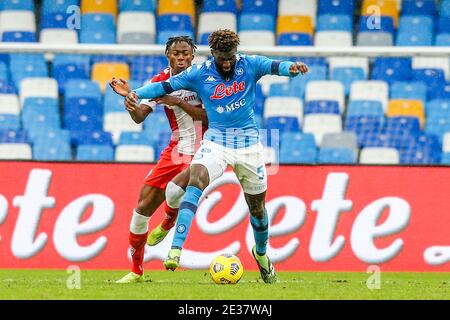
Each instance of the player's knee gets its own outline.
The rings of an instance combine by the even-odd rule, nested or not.
[[[209,182],[209,175],[208,171],[204,166],[200,165],[193,165],[191,168],[191,172],[189,181],[189,185],[194,186],[202,190],[203,190],[208,186]]]
[[[166,201],[169,207],[174,208],[179,208],[180,205],[185,192],[181,187],[176,184],[172,182],[169,182],[166,188],[165,194],[166,196]]]

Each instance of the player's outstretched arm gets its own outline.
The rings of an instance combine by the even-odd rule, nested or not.
[[[298,62],[282,61],[279,66],[279,75],[282,76],[296,77],[300,74],[304,75],[308,73],[309,69],[306,64],[302,63],[303,62]]]

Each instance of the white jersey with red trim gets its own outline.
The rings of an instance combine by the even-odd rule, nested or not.
[[[171,141],[177,141],[176,145],[179,153],[190,155],[194,155],[203,136],[205,129],[200,122],[195,122],[190,115],[189,115],[181,108],[177,106],[171,106],[165,105],[165,112],[172,130],[172,137]],[[202,102],[197,93],[186,90],[179,90],[171,93],[170,95],[178,97],[192,105],[201,108],[203,108]],[[151,82],[159,82],[168,80],[171,76],[171,71],[169,67],[151,79]],[[157,106],[155,102],[151,100],[143,99],[141,103],[149,106],[154,110]]]

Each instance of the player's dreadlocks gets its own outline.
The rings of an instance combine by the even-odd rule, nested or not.
[[[186,42],[192,49],[194,53],[197,48],[197,47],[194,42],[190,37],[186,36],[176,36],[174,37],[170,37],[166,43],[166,45],[165,54],[167,55],[170,49],[174,44],[182,42]]]
[[[208,40],[210,48],[215,51],[228,52],[235,48],[239,45],[240,41],[238,36],[235,32],[228,29],[221,29],[223,30],[218,30],[210,34]]]

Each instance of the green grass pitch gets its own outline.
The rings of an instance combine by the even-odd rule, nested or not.
[[[80,270],[80,289],[69,289],[67,284],[70,274],[64,270],[0,270],[0,300],[21,299],[33,300],[82,299],[113,299],[188,300],[211,300],[215,299],[226,300],[242,300],[246,299],[263,300],[291,300],[366,299],[374,300],[383,299],[429,299],[450,300],[450,273],[395,273],[385,272],[381,273],[380,289],[369,290],[365,283],[371,274],[363,273],[341,272],[279,272],[279,283],[271,285],[263,284],[259,277],[259,273],[247,271],[237,285],[215,285],[206,270],[154,271],[147,271],[145,283],[116,285],[114,281],[124,275],[127,271],[108,271]]]

